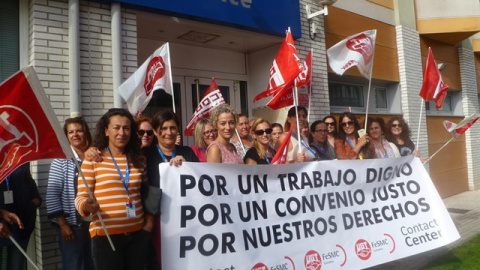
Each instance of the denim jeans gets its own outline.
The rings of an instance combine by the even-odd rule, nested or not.
[[[110,235],[112,241],[115,247],[116,251],[113,251],[106,236],[95,236],[92,240],[92,251],[93,259],[96,270],[109,270],[113,269],[118,270],[143,270],[145,264],[148,242],[150,239],[150,233],[142,229],[133,233]]]
[[[94,270],[93,262],[91,254],[91,238],[89,232],[89,222],[82,222],[81,226],[71,226],[74,236],[74,241],[70,241],[66,242],[63,239],[60,228],[57,225],[57,232],[59,240],[59,245],[61,250],[62,256],[62,268],[70,270],[81,270],[83,265],[85,270]]]

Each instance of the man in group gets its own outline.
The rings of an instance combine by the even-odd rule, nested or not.
[[[237,135],[233,136],[232,140],[231,141],[235,147],[238,155],[243,159],[243,158],[248,150],[252,147],[253,143],[253,138],[250,133],[251,127],[249,123],[249,120],[247,116],[243,114],[239,114],[238,117],[237,126],[236,124]]]

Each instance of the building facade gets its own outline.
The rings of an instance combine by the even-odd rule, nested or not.
[[[403,115],[411,127],[413,142],[419,134],[419,148],[422,156],[432,155],[452,137],[442,125],[443,119],[458,123],[466,116],[479,111],[480,35],[480,4],[478,0],[442,0],[440,6],[436,0],[339,0],[327,8],[328,14],[308,19],[305,6],[309,5],[312,13],[322,9],[324,1],[296,0],[281,1],[265,0],[228,0],[182,1],[182,6],[174,1],[121,0],[117,1],[49,0],[2,0],[0,7],[0,80],[2,81],[24,66],[33,64],[61,124],[71,116],[83,115],[92,129],[100,117],[108,108],[125,106],[114,90],[136,70],[152,52],[166,42],[170,44],[175,100],[159,91],[144,113],[150,114],[163,107],[175,106],[184,129],[196,107],[197,98],[205,92],[213,76],[216,80],[225,99],[239,111],[250,116],[261,116],[273,122],[284,122],[287,109],[272,111],[265,107],[267,100],[252,103],[253,96],[267,89],[269,70],[287,28],[291,28],[299,56],[302,60],[313,48],[313,75],[310,117],[311,122],[331,113],[337,115],[350,107],[358,116],[365,115],[368,101],[368,114],[387,118],[393,115]],[[451,143],[426,166],[442,197],[480,188],[480,161],[479,125],[474,125],[467,133]],[[368,81],[353,67],[342,76],[335,75],[327,64],[326,50],[346,36],[376,28],[377,34],[372,78],[371,97],[367,100]],[[29,252],[42,269],[61,269],[61,261],[55,233],[43,207],[39,211],[39,218]],[[424,66],[429,46],[433,51],[437,62],[446,65],[441,72],[444,80],[450,87],[443,109],[438,112],[432,104],[423,104],[418,94],[422,85]],[[37,161],[31,167],[42,195],[45,197],[50,161]],[[193,138],[183,137],[184,144],[193,144]]]

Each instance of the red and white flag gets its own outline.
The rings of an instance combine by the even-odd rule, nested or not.
[[[118,94],[127,102],[128,110],[134,115],[144,110],[153,96],[153,92],[157,90],[162,89],[168,94],[172,95],[173,89],[172,77],[170,60],[169,43],[165,43],[152,54],[117,90]]]
[[[293,84],[288,87],[285,87],[278,92],[266,105],[272,109],[275,110],[289,106],[294,105],[293,90]],[[312,72],[312,50],[311,50],[304,61],[302,66],[303,68],[296,78],[296,84],[297,88],[299,88],[311,84]],[[299,105],[308,107],[309,101],[308,103],[309,95],[309,88],[306,93],[299,90]]]
[[[300,63],[294,43],[290,30],[287,30],[285,39],[282,44],[270,69],[270,73],[269,84],[267,90],[261,93],[254,97],[253,102],[255,102],[268,96],[275,95],[283,89],[292,85],[293,85],[295,79],[302,69]]]
[[[330,66],[335,73],[342,76],[345,71],[356,65],[359,71],[365,78],[370,79],[373,62],[373,58],[374,54],[376,37],[376,30],[370,30],[350,36],[339,42],[327,50],[327,54]]]
[[[41,159],[62,158],[74,158],[73,154],[66,137],[52,109],[33,67],[30,66],[19,71],[0,84],[0,183],[12,172],[21,165],[27,162]]]
[[[433,55],[431,48],[428,48],[428,54],[424,74],[423,84],[419,95],[426,101],[436,101],[436,108],[440,109],[442,106],[448,90],[449,86],[443,82],[443,80]]]
[[[457,124],[447,120],[444,120],[443,123],[448,132],[453,133],[454,137],[458,137],[464,133],[479,119],[480,119],[480,113],[475,113],[467,117]]]
[[[291,127],[284,140],[273,158],[271,162],[271,164],[275,165],[278,164],[284,164],[287,162],[287,158],[288,148],[290,142],[292,131],[292,127]]]
[[[206,92],[204,96],[198,105],[189,123],[183,133],[187,136],[192,136],[194,132],[195,124],[202,119],[209,117],[211,112],[219,105],[226,103],[214,78],[212,78],[212,81]]]

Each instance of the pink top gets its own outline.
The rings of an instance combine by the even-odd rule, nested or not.
[[[229,151],[227,147],[220,143],[216,141],[214,141],[208,146],[210,147],[213,145],[217,145],[219,148],[222,155],[221,162],[221,163],[232,164],[244,164],[243,160],[242,159],[236,152],[235,147],[232,146],[234,150],[233,151]],[[207,150],[208,152],[208,147]]]
[[[202,162],[206,162],[206,150],[205,148],[201,148],[196,145],[192,145],[191,148],[201,163]]]

